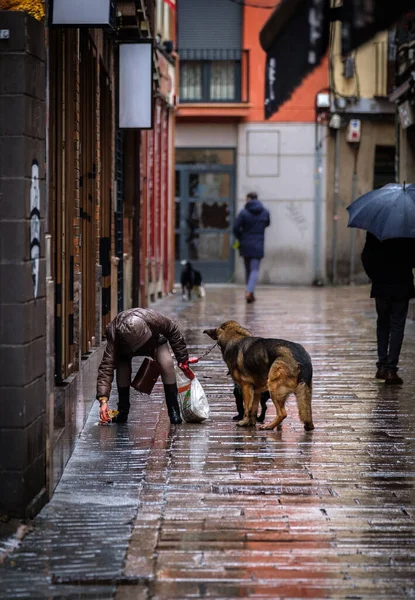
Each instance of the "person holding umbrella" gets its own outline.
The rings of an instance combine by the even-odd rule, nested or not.
[[[415,266],[415,186],[391,184],[362,196],[349,206],[349,227],[358,227],[367,231],[366,241],[362,254],[362,261],[365,271],[372,283],[371,296],[375,301],[377,316],[377,344],[378,356],[376,378],[383,380],[389,385],[403,385],[403,380],[398,374],[398,366],[410,299],[415,297],[413,270]]]

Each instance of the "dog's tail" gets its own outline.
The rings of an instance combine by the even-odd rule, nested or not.
[[[311,405],[312,401],[312,386],[303,381],[298,384],[295,392],[299,414],[299,418],[304,424],[304,428],[308,431],[313,430],[314,428],[312,416],[312,409]]]

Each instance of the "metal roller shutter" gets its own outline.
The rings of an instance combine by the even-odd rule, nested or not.
[[[178,4],[178,44],[181,60],[229,60],[229,55],[223,54],[223,50],[234,51],[232,58],[240,58],[235,53],[240,53],[241,47],[242,15],[242,6],[228,0],[181,0]]]

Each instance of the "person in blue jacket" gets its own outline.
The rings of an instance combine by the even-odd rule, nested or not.
[[[234,235],[239,242],[239,248],[240,254],[244,259],[246,278],[246,302],[251,303],[256,300],[254,294],[258,278],[261,259],[264,257],[264,244],[265,230],[270,224],[270,217],[269,212],[258,199],[256,192],[250,192],[247,196],[247,201],[245,206],[239,214],[236,219],[233,230]]]

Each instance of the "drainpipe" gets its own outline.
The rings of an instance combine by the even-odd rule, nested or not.
[[[46,463],[46,486],[48,499],[52,496],[53,490],[53,446],[54,424],[54,397],[53,393],[55,369],[54,358],[55,320],[54,283],[52,277],[52,240],[49,228],[49,204],[50,200],[49,185],[50,152],[49,139],[50,86],[49,67],[50,56],[49,49],[49,30],[45,24],[45,76],[45,157],[45,212],[44,216],[45,232],[46,284],[46,320],[45,324],[46,334],[46,419],[45,451]],[[48,23],[49,11],[49,3],[45,2],[45,23]]]
[[[356,229],[351,227],[350,232],[350,249],[349,272],[349,285],[354,284],[355,275],[356,255]],[[355,151],[354,162],[354,168],[352,184],[352,202],[356,199],[357,193],[357,169],[358,147]]]
[[[323,281],[321,263],[321,233],[322,191],[322,144],[319,138],[319,125],[316,118],[315,125],[315,191],[314,214],[314,219],[315,223],[314,230],[314,278],[313,285],[318,286],[323,285]]]
[[[332,247],[332,283],[337,284],[337,246],[339,210],[340,201],[339,190],[340,153],[340,123],[332,120],[332,126],[336,129],[335,152],[334,190],[333,199],[333,224]],[[338,115],[333,115],[333,117],[338,116],[339,122],[342,118]]]
[[[323,163],[323,142],[325,138],[320,139],[322,129],[321,124],[326,122],[327,114],[330,108],[330,88],[323,88],[315,94],[315,141],[314,145],[315,163],[314,184],[315,184],[314,207],[314,273],[313,286],[320,286],[324,285],[323,274],[322,235],[323,186],[322,185]]]
[[[398,106],[396,109],[396,115],[395,119],[396,125],[396,142],[395,165],[395,182],[398,183],[400,182],[400,168],[401,166],[400,161],[401,139],[401,132],[399,118]]]
[[[133,285],[132,300],[133,306],[140,306],[140,283],[141,279],[140,260],[140,249],[141,251],[140,242],[141,210],[141,182],[139,176],[135,178],[134,194],[133,233],[133,248],[132,252],[133,256]],[[136,167],[138,172],[140,171],[141,129],[134,132],[134,155],[136,163]]]

